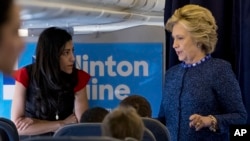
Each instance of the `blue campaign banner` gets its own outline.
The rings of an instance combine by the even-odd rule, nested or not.
[[[132,94],[136,94],[144,96],[151,103],[153,114],[153,118],[157,116],[159,109],[162,92],[163,78],[163,43],[74,43],[75,51],[76,67],[87,72],[92,76],[87,86],[89,102],[90,107],[97,106],[101,106],[111,110],[117,106],[122,99]],[[2,88],[0,88],[1,93],[0,106],[3,107],[0,112],[0,116],[10,117],[10,110],[11,98],[4,99],[6,89],[10,89],[10,85],[14,86],[14,81],[11,81],[11,78],[7,78],[3,76],[0,76],[0,81]],[[21,56],[18,62],[18,68],[26,65],[32,63],[32,58],[34,58],[35,47],[36,43],[28,43],[26,49]],[[3,90],[5,86],[9,86]]]

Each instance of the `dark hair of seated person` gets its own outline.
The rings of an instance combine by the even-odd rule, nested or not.
[[[152,111],[151,106],[149,102],[145,97],[139,95],[133,94],[135,95],[131,95],[122,100],[120,103],[121,106],[131,106],[136,109],[137,113],[142,117],[151,117],[152,115]]]
[[[109,111],[102,107],[96,106],[98,107],[93,107],[86,110],[82,115],[80,121],[81,123],[88,122],[102,122],[104,118],[109,112]]]

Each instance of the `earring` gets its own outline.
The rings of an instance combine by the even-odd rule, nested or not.
[[[200,48],[201,48],[202,44],[201,43],[197,43],[197,47]]]

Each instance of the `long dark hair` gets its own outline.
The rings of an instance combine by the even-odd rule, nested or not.
[[[0,0],[0,40],[2,35],[1,31],[2,33],[2,25],[6,23],[9,19],[10,13],[11,8],[13,4],[13,0]]]
[[[57,89],[61,87],[57,84],[60,84],[61,80],[61,79],[59,75],[60,69],[59,60],[65,46],[66,42],[72,40],[72,36],[65,30],[60,28],[55,27],[51,27],[46,29],[40,34],[36,50],[36,62],[34,68],[33,74],[32,75],[34,76],[35,80],[41,80],[41,77],[45,79],[45,80],[48,84],[48,88]]]
[[[45,119],[49,119],[50,114],[54,114],[55,110],[59,110],[60,107],[64,105],[57,102],[64,101],[59,99],[63,95],[73,93],[73,88],[77,82],[76,72],[74,67],[72,74],[66,74],[60,70],[60,57],[64,49],[67,42],[72,40],[72,36],[65,30],[60,28],[55,27],[51,27],[46,29],[40,34],[36,50],[36,60],[31,69],[31,76],[30,83],[33,89],[31,93],[35,93],[34,102],[35,100],[36,113],[36,117]]]

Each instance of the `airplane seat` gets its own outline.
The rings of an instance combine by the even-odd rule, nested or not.
[[[75,124],[72,124],[66,125],[63,127],[59,129],[55,132],[53,136],[55,137],[62,136],[100,136],[102,135],[101,128],[101,124],[103,123],[79,123]]]
[[[5,141],[19,141],[19,138],[17,129],[14,123],[10,120],[6,118],[2,118],[1,116],[0,121],[0,137]]]
[[[22,141],[121,141],[121,140],[110,137],[100,136],[96,136],[76,137],[65,136],[49,137],[42,136],[40,137],[29,138]]]
[[[145,128],[144,131],[143,137],[142,141],[156,141],[156,139],[153,133],[147,128]]]
[[[156,139],[156,141],[169,141],[171,140],[169,131],[167,127],[157,120],[155,119],[144,117],[142,117],[142,119],[146,128],[148,128],[154,135]]]

